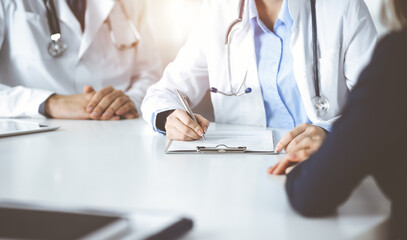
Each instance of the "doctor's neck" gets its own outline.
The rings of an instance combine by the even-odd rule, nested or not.
[[[259,16],[262,21],[267,27],[269,30],[273,31],[275,22],[276,22],[280,12],[283,1],[284,0],[255,0],[256,5],[259,15]]]

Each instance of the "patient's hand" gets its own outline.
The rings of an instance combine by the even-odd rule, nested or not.
[[[285,157],[276,164],[268,169],[268,171],[267,171],[269,174],[278,175],[288,174],[293,168],[295,165],[299,163],[308,159],[314,152],[310,150],[302,150],[296,153],[287,153]]]
[[[308,124],[302,124],[296,128],[291,131],[280,140],[276,147],[276,152],[280,152],[282,149],[286,149],[286,156],[274,166],[269,168],[268,173],[276,175],[280,175],[286,173],[286,169],[293,169],[289,167],[294,165],[307,159],[320,148],[325,138],[327,133],[320,127]]]
[[[326,136],[327,132],[321,127],[305,123],[295,128],[286,134],[280,141],[276,146],[276,152],[278,153],[284,150],[288,153],[293,153],[297,152],[301,150],[306,150],[310,148],[313,149],[318,149],[322,143]]]
[[[279,142],[276,146],[275,150],[278,153],[284,150],[288,153],[295,153],[301,150],[306,150],[310,149],[314,151],[318,149],[328,133],[321,127],[309,124],[301,124],[286,134]]]

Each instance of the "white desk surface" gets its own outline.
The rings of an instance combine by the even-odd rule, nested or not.
[[[324,239],[381,239],[385,238],[390,207],[388,200],[382,195],[371,178],[366,179],[357,189],[346,204],[340,208],[337,216],[313,219],[304,218],[296,214],[291,208],[287,200],[284,188],[285,177],[268,175],[265,170],[283,156],[257,155],[165,155],[164,150],[167,138],[153,132],[142,119],[134,120],[112,122],[102,121],[85,121],[45,120],[48,124],[62,126],[59,131],[4,138],[0,138],[0,199],[24,201],[45,202],[56,204],[122,209],[149,209],[181,212],[195,219],[195,228],[182,239]],[[230,126],[215,125],[217,129],[229,129],[234,127]],[[278,130],[275,137],[275,143],[282,132]]]

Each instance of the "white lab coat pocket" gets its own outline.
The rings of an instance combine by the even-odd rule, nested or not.
[[[330,95],[331,91],[337,87],[333,85],[336,83],[340,72],[343,67],[343,64],[340,64],[340,47],[336,47],[325,50],[322,50],[321,54],[321,58],[319,59],[320,79],[320,84],[321,94],[325,96]]]
[[[345,81],[340,81],[343,75],[343,60],[341,56],[341,47],[334,47],[336,48],[331,48],[322,52],[322,56],[319,60],[320,74],[320,92],[321,96],[328,98],[330,105],[329,111],[322,119],[326,120],[331,118],[339,114],[338,111],[340,108],[338,101],[334,101],[341,95],[340,90],[346,88],[346,86],[339,86],[338,84],[342,83],[345,84]]]

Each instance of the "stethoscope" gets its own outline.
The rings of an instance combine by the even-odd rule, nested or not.
[[[317,23],[316,20],[316,0],[310,0],[311,7],[312,21],[313,52],[314,68],[314,80],[315,96],[312,100],[314,108],[318,115],[323,115],[328,112],[330,107],[328,99],[320,95],[319,76],[318,51]],[[232,85],[231,74],[230,49],[231,37],[236,30],[235,26],[243,21],[243,16],[244,10],[245,0],[240,1],[239,9],[240,9],[238,18],[232,22],[227,31],[225,42],[226,62],[226,73],[230,88],[230,92],[228,93],[225,91],[221,91],[214,87],[211,87],[210,90],[213,93],[219,93],[225,96],[239,96],[250,93],[252,92],[252,88],[249,87],[245,89],[242,89],[245,83],[246,79],[246,74],[244,77],[242,82],[237,90],[234,90]]]
[[[51,34],[50,37],[51,41],[48,45],[48,51],[51,56],[55,58],[61,57],[64,54],[68,47],[66,43],[63,41],[61,33],[59,20],[57,14],[54,3],[54,0],[43,0],[46,10],[48,23]],[[111,22],[109,16],[105,21],[109,31],[110,38],[115,47],[119,50],[124,50],[132,48],[136,48],[140,38],[140,36],[133,21],[129,17],[121,0],[115,0],[120,4],[122,11],[125,16],[127,21],[134,36],[135,40],[129,44],[121,44],[117,42],[116,34],[113,31]]]

